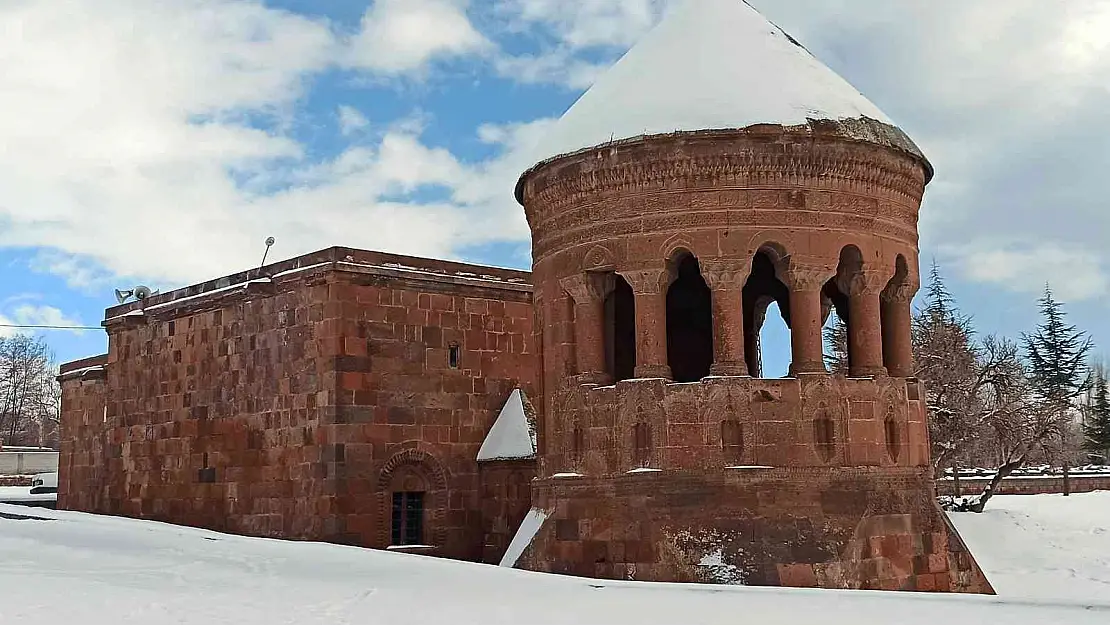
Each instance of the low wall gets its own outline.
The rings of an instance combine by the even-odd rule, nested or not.
[[[1064,481],[1061,475],[1051,476],[1032,476],[1010,477],[1003,480],[996,494],[1013,495],[1062,494],[1064,490]],[[1110,492],[1110,475],[1074,475],[1069,477],[1069,493],[1081,493],[1106,490]],[[979,477],[961,477],[960,482],[960,495],[972,495],[981,493],[991,480],[991,476]],[[955,482],[951,478],[937,480],[937,494],[941,496],[956,496]]]
[[[53,472],[58,471],[59,453],[54,451],[15,452],[9,451],[0,451],[0,475],[22,475]]]

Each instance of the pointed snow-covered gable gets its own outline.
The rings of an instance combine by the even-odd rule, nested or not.
[[[881,129],[858,123],[846,125],[849,133],[865,135],[854,138],[873,140],[892,130],[901,137],[880,142],[918,151],[888,117],[857,90],[743,0],[684,0],[607,72],[567,111],[537,148],[536,160],[548,159],[623,139],[685,131],[742,129],[755,124],[802,125],[814,120],[879,122]]]
[[[489,432],[479,451],[477,458],[479,462],[485,461],[535,459],[537,446],[534,422],[524,395],[520,389],[516,389],[509,397]]]

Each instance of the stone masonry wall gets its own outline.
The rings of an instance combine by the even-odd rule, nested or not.
[[[135,303],[108,310],[109,341],[101,425],[84,425],[77,386],[68,381],[63,426],[68,445],[63,452],[62,508],[167,521],[250,535],[333,541],[376,547],[389,546],[388,490],[422,488],[430,493],[426,532],[438,555],[471,559],[482,558],[485,528],[496,523],[483,518],[476,453],[505,400],[517,386],[532,394],[537,365],[527,274],[336,248],[264,269],[234,276],[149,299],[142,314]],[[516,471],[531,478],[534,462],[521,461]],[[448,366],[451,346],[459,347],[458,368]]]
[[[746,585],[888,590],[994,592],[931,496],[930,482],[922,469],[834,468],[748,468],[709,472],[672,471],[630,474],[613,478],[552,478],[536,485],[535,504],[551,514],[525,554],[525,568],[596,578]]]
[[[504,522],[497,510],[483,517],[483,485],[476,458],[482,443],[508,397],[518,387],[534,398],[539,362],[534,340],[530,285],[482,283],[436,283],[351,271],[335,287],[335,305],[342,311],[337,329],[342,341],[342,353],[336,360],[336,404],[330,441],[343,461],[337,464],[335,488],[346,541],[376,547],[389,546],[389,492],[414,473],[429,496],[426,534],[439,549],[433,553],[469,560],[482,560],[486,542],[485,531]],[[534,475],[534,461],[519,461],[517,469],[529,479]],[[449,363],[452,345],[459,349],[455,368]],[[489,477],[494,486],[501,481],[497,476]]]
[[[107,436],[106,408],[107,378],[105,368],[108,356],[99,356],[61,366],[59,378],[62,392],[60,423],[60,434],[58,506],[62,509],[97,511],[100,506],[100,497],[104,484],[104,453]]]
[[[1002,481],[996,494],[1003,495],[1021,495],[1062,494],[1065,490],[1062,476],[1054,477],[1008,477]],[[1110,490],[1110,476],[1074,475],[1069,478],[1069,492],[1074,493],[1083,493]],[[962,496],[981,494],[989,482],[990,478],[973,478],[963,477],[960,481]],[[952,496],[956,494],[955,483],[950,478],[936,481],[937,495]]]

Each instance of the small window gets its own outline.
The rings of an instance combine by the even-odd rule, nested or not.
[[[456,344],[449,345],[448,364],[450,369],[459,369],[460,351],[460,347]]]
[[[734,420],[726,420],[721,422],[721,441],[723,456],[725,461],[731,463],[737,463],[742,460],[744,443],[743,426],[741,422]]]
[[[900,448],[900,438],[899,425],[897,421],[892,415],[886,419],[885,426],[887,450],[891,460],[895,463],[899,462]]]
[[[392,522],[392,546],[402,546],[423,545],[424,492],[394,492],[393,497]]]
[[[570,458],[571,462],[576,464],[583,459],[585,452],[585,443],[584,432],[581,427],[575,427],[572,432],[571,451]]]
[[[835,426],[832,420],[826,414],[813,421],[815,446],[820,457],[824,462],[830,462],[835,454]]]
[[[650,464],[651,454],[651,431],[649,425],[645,423],[638,423],[632,427],[633,447],[633,464],[639,468],[646,468]]]

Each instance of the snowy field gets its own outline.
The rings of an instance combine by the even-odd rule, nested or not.
[[[1059,495],[1000,496],[991,499],[984,514],[954,513],[950,516],[999,595],[1042,600],[1067,600],[1084,601],[1094,598],[1110,605],[1110,491],[1065,496]]]
[[[1070,497],[997,497],[986,516],[954,515],[1002,597],[985,597],[667,585],[608,582],[539,575],[493,567],[336,546],[244,538],[167,525],[0,504],[0,622],[5,624],[125,625],[130,624],[246,625],[497,624],[649,625],[758,623],[762,625],[817,623],[824,625],[975,623],[1105,625],[1110,622],[1109,534],[1110,492]]]

